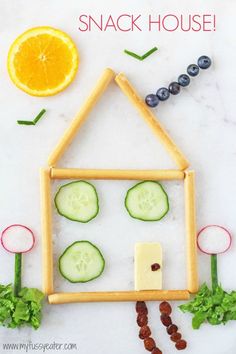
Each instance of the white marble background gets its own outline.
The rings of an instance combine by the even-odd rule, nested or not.
[[[37,244],[33,251],[24,258],[24,285],[41,287],[40,213],[39,204],[39,167],[46,165],[47,157],[87,95],[103,68],[109,66],[118,71],[124,71],[143,96],[174,79],[202,54],[207,54],[213,58],[213,67],[200,75],[177,97],[173,97],[156,110],[159,118],[189,159],[197,174],[197,196],[198,228],[209,223],[218,223],[226,226],[236,235],[235,203],[236,199],[236,165],[235,70],[236,52],[234,15],[236,8],[234,0],[201,0],[163,1],[145,0],[111,2],[107,0],[98,1],[58,0],[0,0],[0,104],[1,108],[0,149],[1,172],[0,177],[0,228],[16,222],[27,224],[36,232]],[[133,288],[133,246],[135,241],[159,239],[163,244],[167,264],[172,264],[173,270],[166,273],[165,280],[166,287],[178,287],[184,284],[184,251],[183,198],[181,184],[164,184],[171,198],[172,209],[164,221],[156,225],[147,225],[128,218],[123,207],[124,194],[131,182],[95,182],[100,195],[102,208],[99,217],[86,227],[73,224],[55,215],[55,259],[64,247],[76,238],[86,237],[98,244],[105,253],[108,265],[103,277],[93,283],[85,285],[87,289],[104,289]],[[76,343],[78,354],[96,354],[145,353],[142,342],[138,338],[138,328],[135,322],[134,303],[99,304],[45,305],[42,327],[37,331],[26,328],[16,331],[0,328],[0,343],[53,343]],[[116,87],[112,85],[64,158],[64,164],[94,167],[164,168],[175,167],[160,145],[149,133],[148,129]],[[81,56],[80,70],[75,81],[65,92],[50,98],[33,98],[20,91],[10,82],[6,68],[6,59],[9,46],[18,34],[31,27],[39,25],[50,25],[66,31],[72,36],[78,46]],[[80,13],[101,14],[119,14],[124,12],[137,14],[160,13],[215,13],[217,17],[217,31],[212,33],[98,33],[80,33],[77,28]],[[216,327],[205,325],[198,331],[191,330],[191,317],[178,312],[176,303],[173,317],[189,344],[186,354],[232,354],[236,352],[235,322]],[[229,290],[236,288],[235,266],[236,268],[235,241],[230,251],[219,258],[219,277],[224,287]],[[158,320],[157,303],[149,303],[150,321],[153,333],[164,353],[172,354],[177,353]],[[0,249],[0,280],[3,284],[13,280],[13,258]],[[122,53],[124,48],[142,53],[155,45],[159,46],[159,52],[143,62],[136,61]],[[44,107],[48,110],[43,120],[35,127],[17,126],[16,119],[30,119]],[[201,281],[209,281],[209,258],[199,254],[200,275]],[[57,289],[69,289],[56,272],[55,282]],[[75,284],[71,289],[75,290],[83,288]]]

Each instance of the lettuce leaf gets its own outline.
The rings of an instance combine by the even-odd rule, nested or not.
[[[210,290],[204,282],[199,291],[193,300],[185,304],[178,306],[182,312],[188,312],[193,314],[192,325],[193,329],[199,329],[201,325],[205,322],[207,322],[212,325],[226,324],[229,320],[236,320],[236,291],[232,291],[231,293],[227,293],[219,284],[214,291]]]
[[[35,288],[28,288],[24,287],[26,288],[22,288],[18,296],[22,298],[22,300],[35,303],[40,304],[44,297],[43,293],[39,290]]]
[[[39,290],[35,288],[22,288],[20,292],[18,298],[14,296],[13,286],[11,284],[5,285],[0,285],[0,325],[5,326],[9,328],[18,328],[24,325],[32,326],[35,329],[39,328],[41,323],[42,311],[42,302],[44,297],[43,293]]]

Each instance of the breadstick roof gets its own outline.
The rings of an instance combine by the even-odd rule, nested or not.
[[[124,94],[125,94],[131,103],[141,116],[165,148],[176,164],[179,170],[185,170],[189,165],[188,161],[163,127],[154,114],[149,108],[128,80],[123,73],[116,75],[112,69],[108,68],[104,70],[104,71],[89,96],[72,122],[50,155],[48,161],[49,167],[54,167],[58,162],[68,147],[72,142],[83,123],[84,123],[102,95],[108,87],[110,83],[113,79]]]

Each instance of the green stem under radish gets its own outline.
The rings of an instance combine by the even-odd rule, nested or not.
[[[211,257],[211,275],[212,289],[214,293],[215,291],[218,286],[218,277],[217,260],[217,256],[216,254],[212,254]]]
[[[22,258],[22,254],[20,253],[16,253],[15,256],[15,265],[14,282],[14,295],[17,297],[21,289],[21,282]]]

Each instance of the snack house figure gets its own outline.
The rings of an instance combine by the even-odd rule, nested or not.
[[[169,136],[153,113],[136,91],[123,73],[117,75],[108,67],[103,73],[86,101],[48,159],[48,168],[41,169],[41,189],[43,252],[43,292],[47,295],[50,304],[57,304],[79,302],[114,301],[180,300],[190,299],[190,294],[198,292],[198,281],[196,245],[195,198],[194,171],[188,170],[189,164],[185,157]],[[168,196],[159,182],[165,180],[183,180],[185,197],[186,249],[186,260],[187,274],[186,285],[183,289],[173,290],[162,289],[162,249],[160,243],[138,243],[135,247],[135,288],[130,291],[110,291],[59,293],[54,292],[53,269],[52,214],[51,180],[57,180],[70,179],[74,181],[61,187],[55,197],[56,208],[59,214],[71,220],[82,222],[88,222],[98,214],[98,199],[96,190],[89,180],[136,180],[140,182],[127,192],[125,206],[131,217],[147,221],[159,220],[169,211]],[[58,168],[57,164],[67,148],[72,142],[80,128],[112,80],[114,81],[163,145],[177,165],[177,169],[167,170],[128,170],[64,168]],[[94,245],[87,241],[77,241],[68,247],[61,256],[59,260],[59,269],[62,276],[71,282],[82,282],[89,281],[101,275],[105,265],[105,261],[101,251]],[[156,199],[160,203],[155,203]]]

